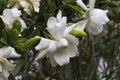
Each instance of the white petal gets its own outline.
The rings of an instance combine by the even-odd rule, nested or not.
[[[79,6],[85,10],[88,10],[87,6],[84,4],[82,0],[77,0],[76,2]]]
[[[52,52],[53,54],[56,50],[56,42],[55,41],[43,38],[41,38],[41,40],[39,44],[34,48],[37,50],[39,50],[39,54],[37,58],[35,59],[37,60],[43,58],[43,57],[51,55]]]
[[[65,34],[64,37],[65,38],[66,38],[69,43],[72,44],[78,45],[79,43],[78,37],[77,39],[75,36],[69,34]]]
[[[28,28],[27,27],[23,19],[19,18],[19,20],[21,24],[22,28],[21,26],[21,33],[24,29]]]
[[[38,55],[35,60],[37,60],[43,58],[47,55],[48,51],[48,49],[46,49],[41,51],[40,51]]]
[[[89,0],[89,4],[90,8],[89,6],[90,10],[90,13],[93,11],[95,3],[96,0]]]
[[[57,16],[56,17],[59,23],[61,21],[62,17],[62,12],[63,11],[59,10]]]
[[[0,57],[5,57],[6,59],[9,55],[11,51],[11,47],[4,47],[0,49]]]
[[[35,48],[37,50],[42,50],[48,48],[50,43],[53,42],[52,40],[43,38],[41,36],[41,39],[39,43]]]
[[[76,24],[72,24],[71,26],[66,27],[64,34],[68,34],[69,33],[78,26]]]
[[[92,9],[94,10],[91,12],[90,18],[87,25],[87,29],[89,32],[90,33],[94,34],[95,35],[100,34],[98,33],[102,32],[103,28],[103,24],[106,24],[109,20],[107,16],[107,10],[96,9]]]
[[[57,22],[55,18],[54,17],[50,17],[48,20],[47,26],[47,30],[57,39],[59,39],[63,34],[65,30],[66,24],[66,17],[63,17],[61,21],[58,23]]]
[[[3,12],[3,16],[1,17],[6,26],[7,29],[11,29],[12,27],[13,22],[16,20],[13,15],[11,10],[9,9],[5,9]]]
[[[1,17],[3,21],[4,22],[7,29],[11,29],[14,22],[16,20],[20,17],[21,13],[21,11],[20,11],[16,8],[12,8],[14,9],[5,9],[3,12],[3,16]]]
[[[27,14],[31,15],[30,4],[28,2],[24,1],[20,1],[20,5],[24,8],[24,10]]]
[[[82,21],[81,21],[77,23],[76,22],[77,28],[81,28],[79,29],[84,30],[87,24],[88,20],[84,20]]]
[[[34,2],[32,3],[34,8],[35,12],[39,12],[39,6],[40,6],[39,2]]]
[[[57,21],[55,17],[51,17],[48,19],[47,26],[48,31],[50,27],[50,29],[53,28],[54,28],[55,24],[56,26]]]
[[[64,49],[68,47],[68,41],[66,39],[62,38],[58,41],[57,46],[57,48],[62,49]]]
[[[68,52],[70,57],[74,57],[78,55],[78,51],[77,46],[79,45],[73,44],[69,44],[69,47],[67,49]]]
[[[24,8],[29,8],[30,7],[29,3],[28,3],[25,1],[20,1],[20,5]]]
[[[97,24],[106,24],[109,20],[107,16],[107,10],[95,9],[92,11],[92,13],[90,17],[91,21]],[[97,19],[97,20],[96,21],[96,19]]]
[[[54,58],[57,64],[61,66],[65,64],[68,64],[69,62],[70,56],[69,58],[69,53],[68,53],[64,50],[58,50],[54,56]]]
[[[17,18],[21,16],[22,15],[21,11],[16,8],[12,8],[11,10],[14,17]]]
[[[92,23],[94,22],[90,22],[87,27],[88,32],[94,34],[92,35],[96,35],[102,32],[103,30],[103,25]]]
[[[48,57],[53,54],[54,54],[57,48],[56,43],[55,41],[51,41],[48,48],[48,52],[47,57]]]
[[[16,58],[14,57],[20,57],[21,55],[16,52],[14,48],[11,47],[11,51],[9,55],[9,57],[14,58],[12,57]]]

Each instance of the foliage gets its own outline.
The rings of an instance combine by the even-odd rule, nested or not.
[[[21,8],[20,9],[22,12],[21,18],[26,22],[27,27],[22,33],[21,30],[22,26],[18,20],[15,21],[11,30],[5,28],[5,25],[6,26],[2,20],[2,18],[0,18],[0,48],[4,47],[5,46],[10,46],[14,48],[17,52],[17,53],[21,54],[21,57],[17,58],[10,58],[7,60],[11,59],[14,60],[14,64],[16,64],[16,65],[15,69],[11,72],[9,77],[8,80],[61,80],[103,80],[101,79],[110,80],[119,80],[120,78],[120,25],[120,1],[118,0],[96,0],[96,2],[95,7],[98,8],[102,9],[109,10],[108,14],[107,14],[110,20],[105,26],[104,24],[104,29],[101,34],[96,35],[92,35],[87,32],[87,30],[85,30],[85,32],[80,31],[82,32],[76,33],[78,29],[75,29],[70,33],[76,36],[79,40],[79,44],[78,49],[79,55],[75,57],[70,59],[70,63],[62,66],[56,65],[58,66],[54,67],[51,66],[49,58],[45,57],[37,61],[35,59],[38,55],[39,51],[36,50],[35,47],[41,40],[40,38],[36,37],[37,36],[44,37],[48,39],[54,39],[54,38],[49,32],[46,28],[48,19],[52,16],[56,16],[57,12],[60,10],[62,11],[64,16],[67,16],[67,22],[70,23],[76,23],[81,20],[83,20],[85,13],[86,11],[81,8],[76,4],[76,0],[42,0],[38,3],[40,3],[40,9],[39,13],[32,11],[30,16]],[[8,4],[9,0],[0,0],[0,15],[4,14],[3,13],[3,10],[6,9]],[[84,0],[82,1],[86,3],[84,4],[89,4],[89,0]]]

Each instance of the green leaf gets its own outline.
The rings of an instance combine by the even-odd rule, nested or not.
[[[20,21],[16,20],[13,24],[12,30],[16,29],[18,32],[19,34],[21,30],[21,25]]]
[[[5,40],[6,40],[9,45],[12,45],[17,42],[18,36],[19,35],[17,30],[16,29],[12,30],[11,30],[5,29],[7,30],[3,30],[3,36]]]
[[[2,31],[5,27],[5,26],[0,16],[0,36],[2,36]]]
[[[77,1],[75,0],[65,0],[67,4],[68,3],[72,3]]]
[[[108,14],[109,18],[117,23],[119,23],[120,21],[119,17],[120,19],[120,7],[114,7],[116,8],[112,8],[110,9]]]
[[[5,9],[7,7],[8,1],[9,0],[0,0],[0,11]]]
[[[29,49],[33,48],[39,43],[40,39],[41,38],[32,38],[30,39],[25,42],[25,47],[27,48],[31,48]]]
[[[3,38],[2,39],[1,37],[0,42],[7,46],[8,45],[7,41]]]
[[[47,4],[45,14],[44,13],[45,21],[46,23],[48,19],[48,18],[52,16],[54,16],[56,9],[56,5],[55,0],[47,0],[46,6]]]
[[[13,44],[16,43],[16,42],[18,38],[19,33],[18,32],[15,28],[14,30],[11,30],[8,35],[8,38],[9,44]]]
[[[22,54],[23,53],[24,53],[26,48],[25,47],[25,43],[16,43],[13,45],[17,52]]]
[[[84,9],[83,11],[80,7],[71,5],[69,4],[66,5],[66,6],[71,9],[80,14],[84,15],[85,14]]]

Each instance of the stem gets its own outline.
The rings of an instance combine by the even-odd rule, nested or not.
[[[23,79],[21,80],[26,80],[28,75],[28,73],[30,69],[30,67],[35,60],[35,58],[36,54],[35,53],[30,61],[30,57],[29,59],[28,55],[30,52],[29,51],[31,50],[27,50],[25,56],[25,62],[26,60],[25,64],[26,64],[24,68],[23,75]]]

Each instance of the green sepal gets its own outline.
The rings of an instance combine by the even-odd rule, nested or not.
[[[87,33],[79,28],[76,28],[69,33],[71,34],[78,37],[79,36],[86,36],[87,34]]]

